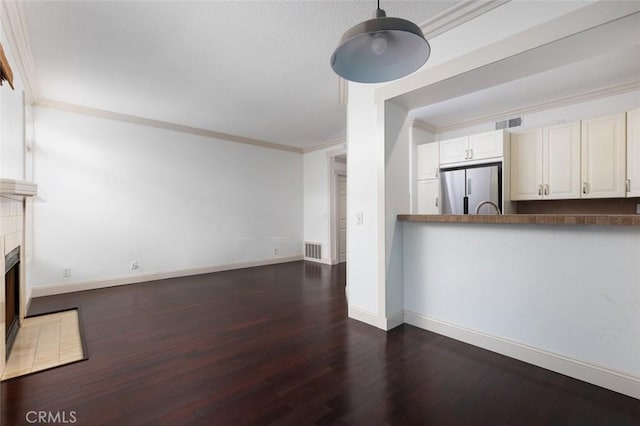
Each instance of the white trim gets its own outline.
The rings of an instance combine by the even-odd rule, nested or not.
[[[0,10],[0,18],[12,52],[16,65],[17,70],[22,80],[25,91],[26,99],[29,104],[36,102],[40,99],[40,89],[30,45],[26,30],[26,26],[24,17],[23,2],[2,0],[2,10]]]
[[[30,182],[19,180],[10,179],[6,179],[2,178],[0,181],[0,195],[27,196],[33,196],[37,195],[38,189],[37,183]]]
[[[307,153],[320,150],[334,147],[337,149],[342,149],[345,153],[347,148],[343,145],[347,142],[345,136],[340,138],[334,139],[327,142],[312,147],[306,148],[302,150],[303,153]]]
[[[474,18],[508,2],[510,0],[467,0],[451,7],[427,20],[420,24],[420,27],[423,32],[424,36],[428,39],[435,37],[447,31],[465,23]]]
[[[429,132],[433,134],[435,134],[439,129],[432,125],[416,119],[415,119],[411,122],[410,127],[413,128]]]
[[[331,259],[324,258],[320,259],[316,259],[312,258],[304,257],[303,260],[309,262],[317,263],[331,266],[337,264],[337,262],[335,262]]]
[[[406,323],[436,333],[476,346],[513,358],[553,371],[627,395],[635,398],[640,399],[640,377],[617,371],[605,367],[592,364],[534,347],[446,322],[423,316],[413,312],[404,310],[404,319]]]
[[[636,80],[593,90],[531,105],[515,109],[507,110],[501,112],[467,120],[456,122],[445,126],[434,128],[436,133],[440,133],[448,131],[462,129],[490,122],[498,121],[516,116],[520,116],[565,106],[591,101],[629,92],[640,89],[640,80]],[[416,121],[416,123],[424,123]]]
[[[165,279],[190,276],[252,267],[270,265],[298,261],[303,259],[302,255],[297,256],[270,258],[261,260],[218,265],[198,268],[192,268],[174,271],[165,272],[123,276],[70,283],[62,283],[51,285],[32,287],[31,292],[32,298],[83,291],[132,284]]]
[[[387,316],[386,321],[386,329],[387,331],[397,327],[403,324],[404,324],[405,320],[404,315],[404,311],[402,311],[398,313],[391,316]]]
[[[190,134],[216,139],[274,149],[298,153],[304,153],[301,148],[254,139],[215,131],[152,119],[136,116],[108,111],[72,104],[45,99],[36,102],[35,106],[42,107],[91,116],[162,129]]]
[[[355,320],[359,321],[380,329],[386,330],[386,320],[379,318],[377,314],[364,309],[358,308],[352,305],[348,305],[348,317]]]

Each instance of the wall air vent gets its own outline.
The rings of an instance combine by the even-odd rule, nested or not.
[[[322,247],[321,243],[305,242],[304,247],[305,259],[314,259],[318,260],[322,258]]]
[[[505,129],[509,128],[522,126],[522,117],[517,117],[510,119],[497,122],[496,121],[495,128],[496,130]]]

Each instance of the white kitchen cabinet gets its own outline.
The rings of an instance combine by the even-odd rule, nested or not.
[[[581,151],[580,122],[575,122],[545,127],[543,129],[543,199],[577,199],[581,197],[580,191],[581,163]]]
[[[476,160],[501,157],[503,156],[503,146],[505,139],[507,133],[503,130],[498,130],[469,136],[469,160]]]
[[[640,108],[627,112],[627,138],[626,142],[627,170],[626,193],[627,197],[640,197]]]
[[[442,141],[439,144],[439,150],[440,164],[444,164],[468,161],[468,155],[469,137],[463,137],[459,138]]]
[[[437,178],[439,169],[439,143],[428,143],[426,144],[418,145],[416,149],[417,153],[417,171],[416,175],[418,180]]]
[[[440,214],[439,197],[439,179],[426,179],[417,181],[418,203],[418,214]]]
[[[580,122],[569,123],[511,133],[511,200],[560,199],[580,199]]]
[[[542,129],[532,129],[512,133],[510,141],[511,145],[511,200],[531,200],[542,199],[543,195],[542,187],[543,173],[543,159],[542,144],[543,133]]]
[[[581,144],[581,162],[582,198],[603,198],[626,197],[625,183],[626,177],[626,155],[625,142],[626,136],[625,113],[582,121]]]
[[[503,149],[504,144],[508,137],[504,130],[497,130],[455,139],[445,140],[440,142],[440,164],[461,163],[472,161],[502,157],[504,152]]]

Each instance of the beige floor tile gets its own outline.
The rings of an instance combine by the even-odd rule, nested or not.
[[[20,329],[13,346],[2,379],[6,379],[50,368],[83,359],[84,356],[78,322],[77,310],[26,319]]]

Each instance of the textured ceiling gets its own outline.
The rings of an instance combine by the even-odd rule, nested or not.
[[[337,79],[329,65],[329,57],[343,32],[353,25],[370,18],[375,8],[375,1],[361,1],[75,1],[29,1],[24,3],[25,19],[40,88],[40,98],[190,126],[302,148],[310,148],[343,136],[345,131],[345,107],[339,104]],[[458,2],[386,0],[381,5],[389,16],[397,16],[421,23]]]

